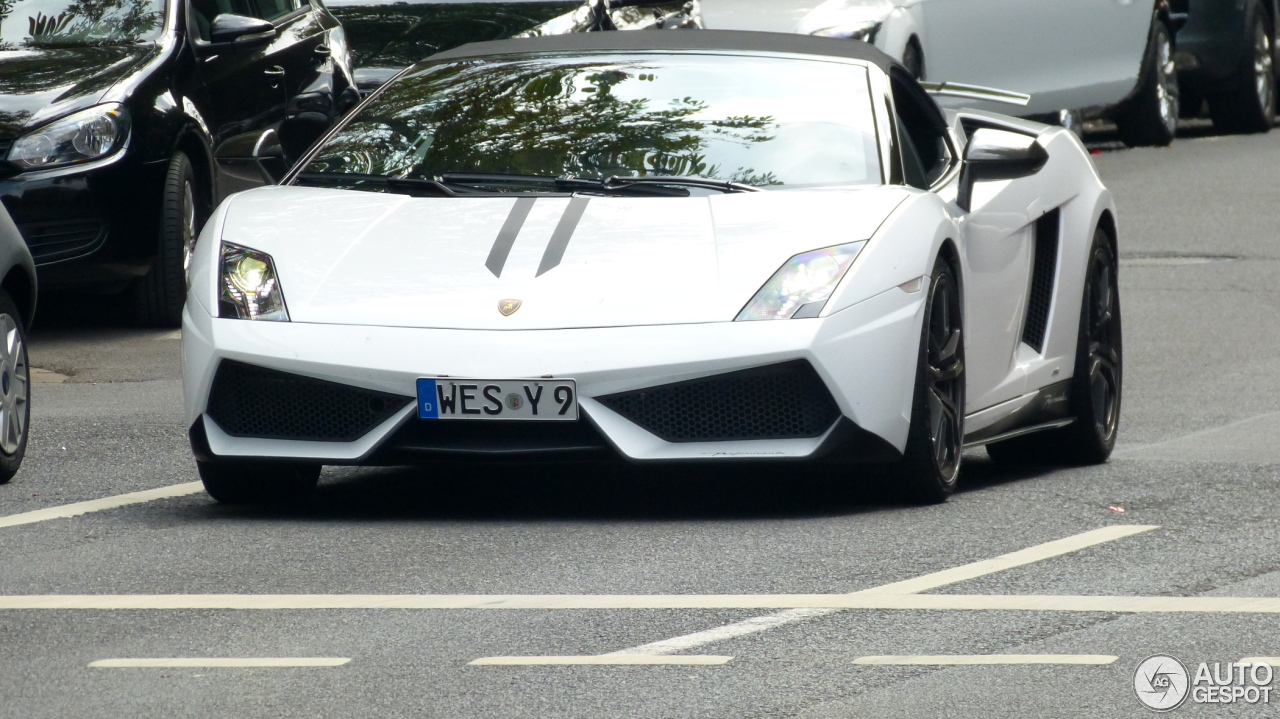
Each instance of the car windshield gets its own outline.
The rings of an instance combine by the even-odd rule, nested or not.
[[[27,48],[84,46],[122,44],[155,39],[163,27],[164,0],[0,0],[0,50],[21,50]]]
[[[656,53],[539,58],[519,57],[427,65],[414,70],[389,85],[318,150],[302,172],[454,180],[462,173],[585,178],[684,176],[763,187],[881,183],[881,175],[866,67],[859,64],[753,56]]]

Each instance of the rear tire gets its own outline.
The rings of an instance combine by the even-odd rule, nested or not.
[[[1256,9],[1251,25],[1248,48],[1233,76],[1226,83],[1231,87],[1230,91],[1208,95],[1210,112],[1216,130],[1222,133],[1267,133],[1275,122],[1275,93],[1273,32],[1271,25],[1262,10]]]
[[[225,460],[221,461],[197,461],[197,467],[206,492],[219,503],[238,505],[279,505],[298,504],[308,498],[316,486],[321,470],[320,465],[284,462]]]
[[[1179,86],[1173,55],[1173,44],[1168,27],[1156,18],[1153,23],[1137,91],[1124,108],[1115,118],[1122,139],[1127,146],[1168,146],[1176,135],[1179,112]]]
[[[1120,301],[1116,280],[1118,267],[1113,242],[1100,227],[1095,233],[1085,282],[1073,378],[1070,387],[1070,398],[1073,423],[1063,428],[1023,436],[987,445],[988,454],[995,461],[1007,464],[1089,465],[1106,462],[1114,447],[1118,428],[1122,391],[1123,355]]]
[[[0,485],[9,482],[21,466],[28,440],[30,413],[30,375],[26,346],[26,336],[21,314],[7,291],[0,290]]]
[[[182,151],[176,151],[170,160],[163,187],[158,251],[147,274],[137,280],[133,288],[136,322],[142,326],[165,327],[177,327],[181,325],[182,311],[187,291],[187,265],[202,223],[202,213],[200,209],[201,189],[189,158]]]
[[[958,479],[962,453],[965,388],[962,312],[958,280],[954,269],[946,259],[940,257],[936,260],[929,286],[920,344],[909,434],[903,459],[889,469],[894,491],[902,498],[912,503],[929,504],[944,502],[953,493]]]

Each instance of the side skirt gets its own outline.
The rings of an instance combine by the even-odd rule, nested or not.
[[[966,435],[964,446],[968,449],[1030,433],[1060,428],[1070,424],[1075,420],[1071,416],[1070,387],[1071,380],[1068,379],[1043,387],[1036,392],[1036,397],[1007,416],[984,428]]]

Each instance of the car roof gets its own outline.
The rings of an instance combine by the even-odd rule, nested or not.
[[[723,51],[795,54],[860,60],[877,66],[887,73],[896,62],[888,55],[865,42],[785,33],[683,29],[675,30],[609,31],[577,33],[471,43],[430,56],[424,61],[432,62],[514,54],[628,51]]]

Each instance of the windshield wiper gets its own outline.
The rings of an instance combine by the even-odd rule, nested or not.
[[[440,180],[448,184],[517,187],[544,188],[568,192],[597,192],[635,194],[648,196],[685,197],[690,193],[686,190],[657,183],[642,187],[638,183],[626,184],[614,184],[613,180],[626,178],[610,178],[606,180],[595,180],[570,176],[529,175],[497,173],[449,172],[440,174]],[[681,183],[665,183],[669,185]]]
[[[303,172],[295,176],[295,181],[309,184],[344,185],[374,184],[383,186],[391,192],[416,196],[444,196],[451,197],[466,193],[460,193],[441,182],[434,180],[406,178],[396,178],[382,175],[353,173]]]
[[[625,177],[613,176],[604,181],[604,185],[609,188],[626,187],[641,185],[669,185],[702,188],[716,190],[726,193],[741,192],[761,192],[759,188],[746,184],[695,177],[681,176],[641,176]]]

